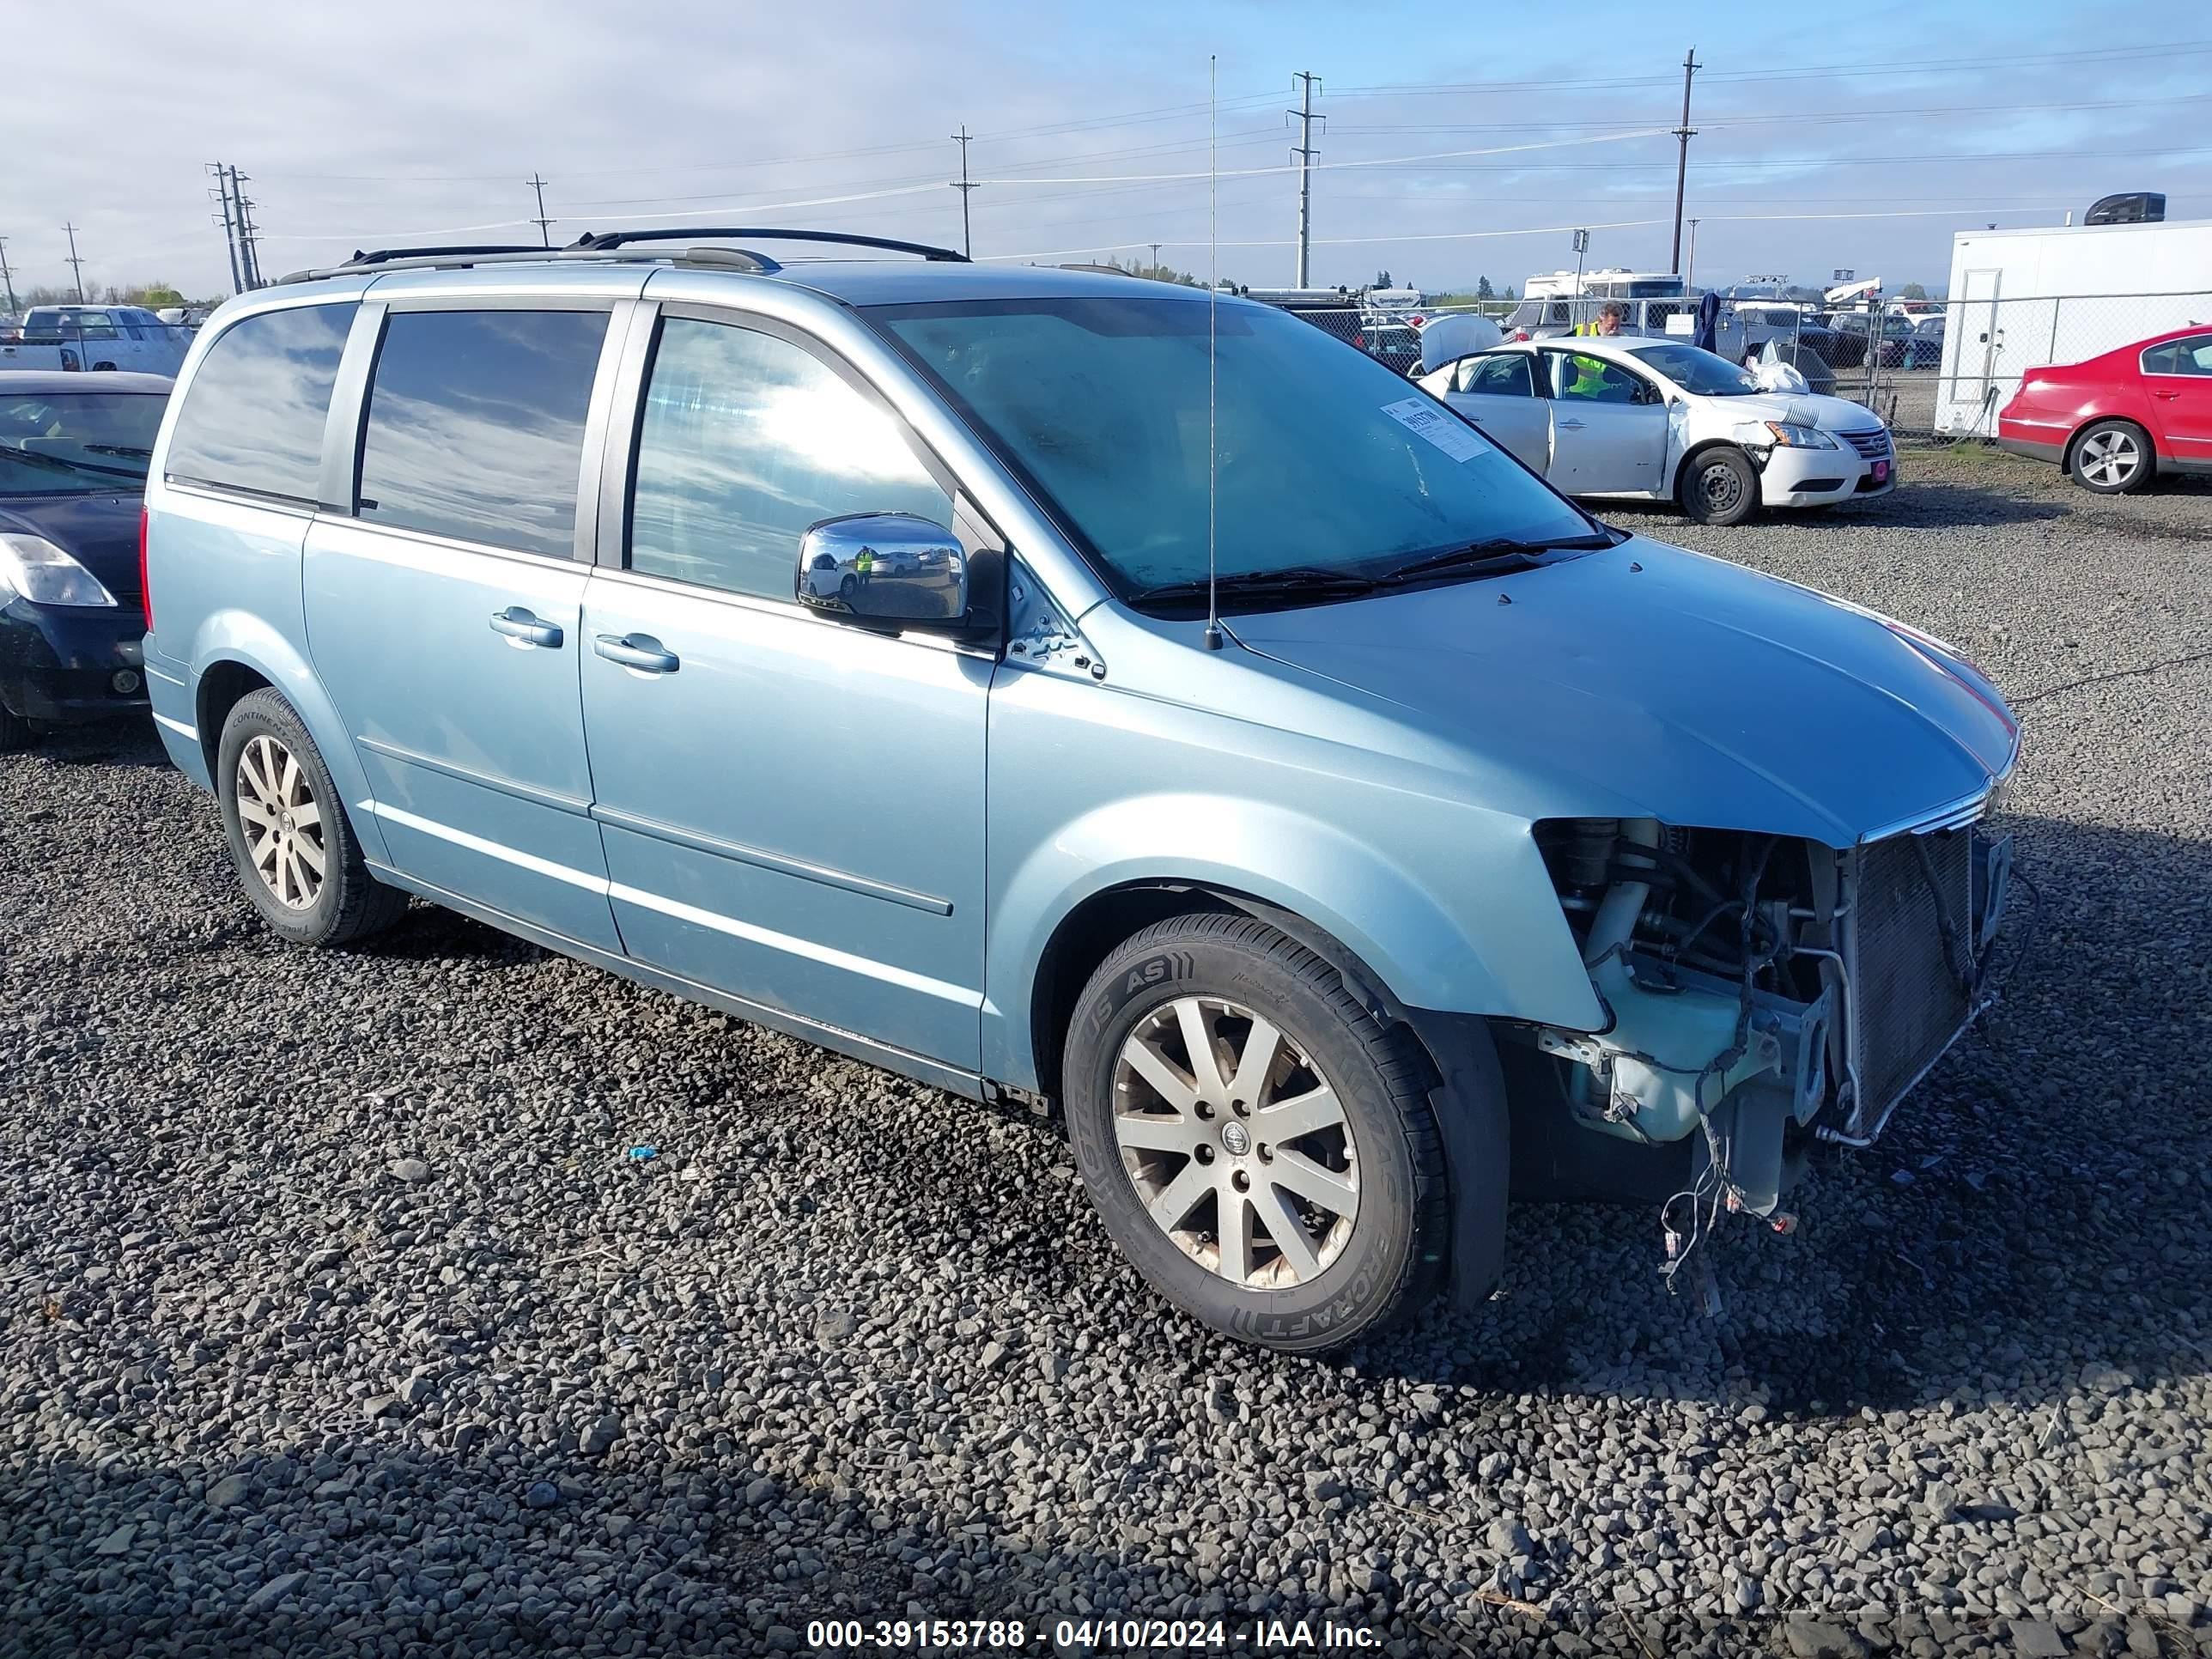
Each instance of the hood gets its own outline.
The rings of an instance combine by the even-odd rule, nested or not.
[[[1459,752],[1486,801],[1523,817],[1650,816],[1676,825],[1736,828],[1802,836],[1841,847],[1929,816],[1986,790],[2012,766],[2019,727],[1989,681],[1942,642],[1844,602],[1711,557],[1639,539],[1541,569],[1341,604],[1235,617],[1227,624],[1241,645],[1358,693]]]
[[[29,533],[45,538],[82,564],[121,603],[135,602],[141,598],[138,549],[143,495],[135,489],[127,493],[9,498],[0,504],[0,533]]]

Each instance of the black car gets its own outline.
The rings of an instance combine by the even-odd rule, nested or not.
[[[1866,337],[1841,334],[1823,324],[1816,315],[1782,304],[1737,304],[1735,313],[1749,351],[1760,353],[1770,341],[1777,343],[1780,356],[1803,368],[1811,359],[1828,368],[1853,367],[1864,361]]]
[[[142,642],[146,627],[139,557],[143,485],[172,381],[135,373],[0,372],[0,750],[26,746],[39,726],[100,718],[147,707]]]
[[[1352,343],[1401,375],[1410,374],[1422,361],[1419,332],[1409,325],[1396,323],[1363,323],[1354,333]]]

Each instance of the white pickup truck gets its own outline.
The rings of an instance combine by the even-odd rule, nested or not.
[[[57,305],[30,307],[14,339],[0,340],[0,369],[122,370],[175,376],[192,339],[190,328],[165,323],[150,309],[135,306]]]

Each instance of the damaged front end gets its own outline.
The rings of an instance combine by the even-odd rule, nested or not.
[[[1542,1076],[1551,1113],[1564,1112],[1586,1152],[1617,1142],[1652,1150],[1693,1213],[1689,1232],[1667,1220],[1671,1257],[1723,1207],[1778,1219],[1779,1201],[1814,1139],[1869,1145],[1901,1100],[1992,1000],[1987,972],[2010,868],[2009,840],[1988,837],[1973,826],[1985,802],[1839,851],[1813,840],[1634,819],[1546,820],[1534,831],[1606,1018],[1595,1031],[1528,1025],[1511,1031],[1528,1052],[1521,1070]]]

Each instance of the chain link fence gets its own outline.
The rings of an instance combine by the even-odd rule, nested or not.
[[[1971,295],[1944,300],[1887,301],[1819,312],[1778,301],[1723,302],[1715,348],[1736,362],[1772,352],[1800,368],[1814,391],[1863,403],[1900,436],[1994,437],[1997,416],[2028,368],[2081,361],[2165,331],[2212,321],[2212,289],[2172,293],[2052,296]],[[1421,359],[1420,327],[1440,316],[1472,313],[1491,316],[1510,338],[1564,337],[1611,301],[1551,299],[1388,312],[1355,307],[1297,308],[1294,313],[1404,374]],[[1623,301],[1628,332],[1680,335],[1697,317],[1697,299]]]

